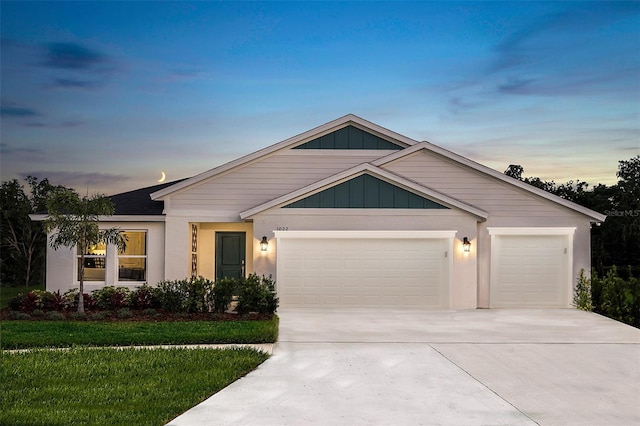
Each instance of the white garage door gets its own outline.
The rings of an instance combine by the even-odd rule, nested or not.
[[[448,288],[450,264],[449,248],[450,238],[404,238],[385,234],[384,238],[376,237],[376,233],[331,232],[323,234],[305,232],[300,239],[290,231],[278,234],[277,249],[277,287],[281,307],[399,307],[448,308]]]
[[[572,247],[572,237],[568,235],[495,235],[492,239],[492,258],[490,300],[490,306],[496,308],[518,307],[531,308],[563,308],[569,306],[569,297],[571,285],[571,278],[570,271]]]

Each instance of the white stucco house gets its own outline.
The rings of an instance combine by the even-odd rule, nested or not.
[[[86,292],[103,285],[153,285],[162,280],[201,276],[211,279],[255,273],[275,277],[281,307],[396,307],[462,309],[510,307],[562,308],[571,306],[574,285],[580,270],[590,271],[590,226],[605,220],[606,216],[545,192],[430,143],[419,142],[350,114],[191,178],[112,196],[117,212],[103,223],[104,227],[118,226],[130,236],[126,253],[118,253],[114,247],[94,247],[88,254]],[[49,250],[47,260],[47,289],[64,291],[78,285],[78,256],[74,249]]]

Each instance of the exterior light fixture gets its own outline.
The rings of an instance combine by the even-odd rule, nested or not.
[[[266,236],[263,236],[261,241],[260,243],[260,247],[262,252],[266,252],[269,244]]]
[[[464,237],[463,240],[463,250],[465,253],[469,253],[470,252],[471,244],[468,238],[469,237]]]

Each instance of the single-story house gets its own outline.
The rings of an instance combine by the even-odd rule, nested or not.
[[[281,307],[381,307],[465,309],[515,307],[558,308],[571,307],[574,284],[581,270],[590,271],[590,227],[606,219],[601,214],[528,185],[429,142],[419,142],[350,114],[188,179],[115,195],[116,215],[104,219],[103,227],[119,226],[130,237],[126,252],[120,253],[112,246],[93,247],[87,255],[87,291],[104,285],[131,286],[196,276],[214,279],[225,276],[238,277],[253,273],[275,277]],[[47,289],[64,291],[78,285],[78,252],[69,249],[49,250],[47,258]]]

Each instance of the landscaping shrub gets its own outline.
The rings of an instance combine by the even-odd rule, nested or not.
[[[129,308],[120,308],[116,313],[117,318],[124,319],[133,317],[133,314]]]
[[[213,287],[213,291],[209,292],[209,300],[214,312],[221,313],[225,312],[229,307],[233,299],[234,293],[239,286],[239,280],[228,278],[224,278],[216,281]]]
[[[154,308],[159,306],[159,302],[158,302],[155,289],[151,287],[146,284],[144,284],[131,292],[130,299],[130,306],[135,309],[147,309]]]
[[[151,308],[148,308],[143,310],[143,315],[148,316],[153,316],[157,314],[157,312],[155,309]]]
[[[181,285],[186,286],[186,303],[183,310],[187,312],[194,313],[208,312],[209,308],[206,295],[213,291],[214,283],[202,277],[192,278]]]
[[[238,292],[238,304],[236,310],[241,314],[253,312],[264,314],[273,314],[277,309],[279,301],[275,293],[275,281],[270,277],[259,277],[255,274],[252,274],[240,282]]]
[[[20,293],[8,301],[9,309],[29,313],[35,310],[45,311],[58,310],[62,310],[64,307],[64,302],[62,297],[59,292],[54,293],[43,290],[34,290],[27,293]]]
[[[86,313],[82,312],[71,312],[69,316],[70,319],[78,321],[86,320],[87,318],[87,317]]]
[[[188,279],[169,281],[164,281],[159,283],[155,290],[155,295],[158,301],[159,307],[167,311],[174,312],[187,312],[192,313],[205,312],[209,311],[208,296],[215,286],[213,282],[202,277]]]
[[[179,282],[180,281],[162,281],[156,286],[155,292],[160,308],[170,312],[177,312],[181,310],[184,293]]]
[[[40,309],[36,309],[31,312],[31,316],[35,318],[43,317],[45,314],[45,312]]]
[[[89,320],[94,321],[102,321],[109,318],[111,313],[103,311],[102,312],[98,312],[90,315],[89,318]]]
[[[65,310],[77,310],[79,297],[79,291],[77,288],[73,288],[63,293],[62,298],[63,304]],[[83,294],[84,300],[84,308],[90,310],[96,307],[95,301],[90,294],[85,293]]]
[[[64,314],[60,312],[56,311],[50,311],[45,314],[44,318],[47,320],[53,321],[57,321],[64,320],[65,318]]]
[[[609,317],[636,327],[640,327],[640,280],[632,275],[629,270],[629,279],[624,279],[619,276],[616,267],[612,267],[603,278],[599,278],[594,270],[591,281],[594,311]]]
[[[581,269],[577,284],[575,289],[573,301],[574,305],[577,309],[588,311],[592,311],[593,309],[591,290],[591,283],[589,279],[584,275],[584,271],[585,270]]]
[[[36,303],[38,308],[45,311],[59,311],[64,309],[64,302],[63,298],[60,294],[59,291],[55,292],[51,292],[43,290],[35,290],[31,292],[37,295],[37,301]]]
[[[14,311],[12,310],[9,315],[9,318],[13,320],[27,320],[31,318],[31,316],[30,315],[23,312],[18,311]]]
[[[91,294],[92,297],[95,301],[96,306],[101,309],[110,310],[114,310],[129,306],[131,291],[125,287],[106,286],[99,289],[93,290]]]

